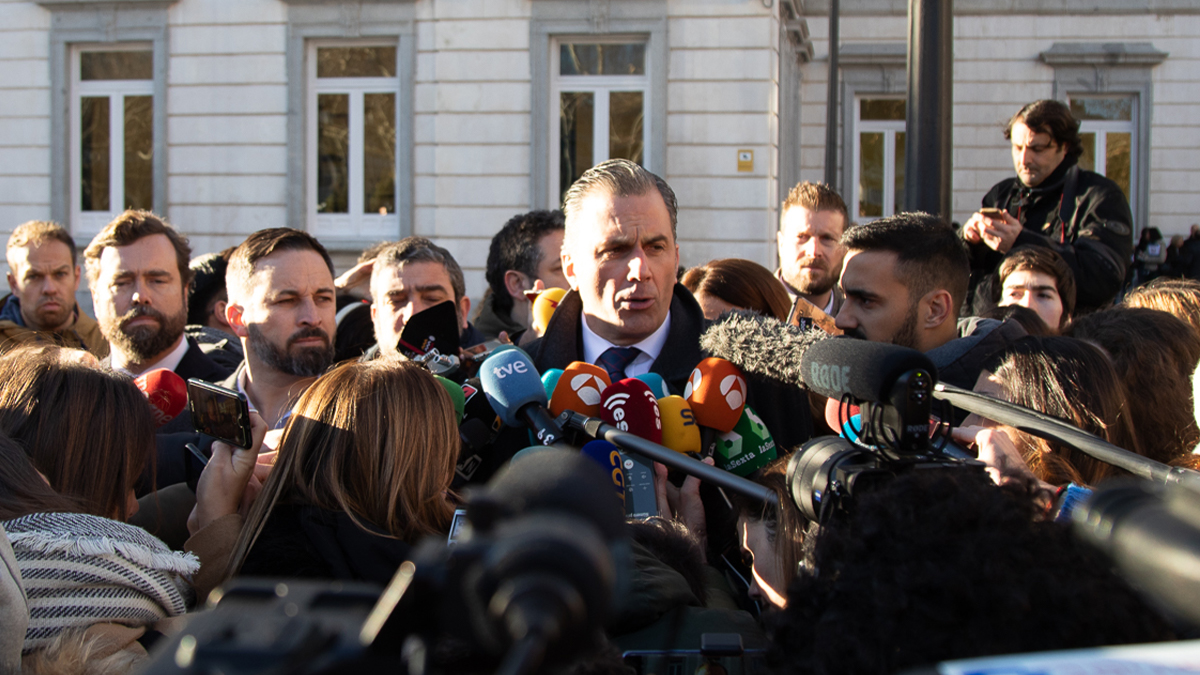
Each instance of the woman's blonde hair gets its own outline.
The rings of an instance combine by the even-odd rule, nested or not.
[[[316,380],[300,398],[281,438],[277,462],[249,514],[230,559],[229,574],[237,573],[277,503],[296,503],[346,513],[358,526],[406,541],[448,528],[454,509],[447,497],[456,466],[459,439],[449,395],[433,376],[417,364],[391,359],[367,362],[346,362]]]

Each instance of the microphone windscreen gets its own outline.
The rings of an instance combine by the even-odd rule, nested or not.
[[[557,368],[551,368],[542,373],[541,380],[548,399],[552,397],[555,388],[559,379],[565,370]]]
[[[498,431],[500,427],[500,419],[492,408],[483,392],[479,378],[468,378],[461,386],[465,401],[464,410],[464,420],[478,420],[482,422],[492,431]]]
[[[745,379],[738,368],[724,359],[711,357],[702,360],[692,372],[685,389],[684,397],[689,404],[699,424],[723,432],[731,431],[740,419],[746,401],[747,387]]]
[[[671,395],[670,391],[662,377],[656,373],[649,372],[639,375],[634,378],[640,380],[647,384],[658,400]]]
[[[514,462],[519,461],[531,455],[547,451],[553,451],[557,449],[551,446],[541,445],[532,445],[515,452],[509,462]]]
[[[518,412],[527,405],[534,404],[546,406],[547,400],[541,380],[533,363],[523,351],[514,349],[492,354],[481,366],[479,373],[484,392],[491,407],[498,414],[507,426],[520,427],[526,426]]]
[[[791,384],[801,384],[805,382],[800,363],[802,357],[813,344],[829,339],[828,334],[817,328],[804,330],[752,311],[736,310],[722,315],[701,337],[700,345],[703,350],[718,357],[726,359],[746,372]]]
[[[562,299],[568,291],[561,288],[549,288],[540,293],[534,301],[532,308],[532,328],[539,336],[544,333],[552,316]]]
[[[584,445],[581,453],[595,462],[610,475],[614,490],[624,504],[626,496],[625,477],[620,451],[613,443],[603,440],[593,440]]]
[[[602,394],[611,383],[607,372],[602,368],[593,364],[576,361],[568,365],[559,378],[550,399],[549,408],[551,415],[556,417],[567,409],[590,417],[600,417]]]
[[[602,421],[619,429],[655,443],[662,443],[662,421],[656,398],[648,385],[634,378],[625,378],[609,386],[602,394],[602,404],[600,415]]]
[[[859,401],[880,402],[889,398],[891,389],[901,375],[915,369],[923,369],[936,381],[936,368],[928,356],[916,350],[887,343],[872,342],[848,337],[832,337],[812,345],[800,361],[805,386],[813,392],[836,400],[847,394]]]
[[[777,458],[776,444],[766,426],[753,409],[747,406],[733,430],[719,435],[714,456],[717,467],[745,477]]]
[[[663,426],[663,436],[662,445],[681,453],[699,453],[701,449],[701,438],[700,431],[693,412],[685,399],[675,394],[657,399],[662,418]]]
[[[455,414],[455,425],[461,424],[464,416],[465,402],[465,397],[462,386],[446,378],[434,374],[435,380],[445,388],[450,398]]]
[[[151,405],[153,415],[157,426],[162,427],[176,417],[186,408],[188,400],[186,381],[172,370],[163,368],[150,371],[138,377],[134,381],[139,390],[144,394]]]

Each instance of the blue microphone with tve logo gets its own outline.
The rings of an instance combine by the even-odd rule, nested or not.
[[[479,375],[488,402],[506,425],[514,427],[528,426],[533,431],[538,443],[551,446],[562,438],[562,431],[547,409],[548,398],[543,384],[534,364],[524,352],[516,349],[495,353],[482,363]]]

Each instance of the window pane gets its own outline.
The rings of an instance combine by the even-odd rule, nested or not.
[[[345,94],[319,94],[318,99],[318,159],[317,212],[322,213],[348,213],[349,121],[349,96]]]
[[[905,211],[905,187],[904,183],[906,150],[905,146],[906,138],[905,132],[897,132],[895,135],[894,186],[894,209],[893,213],[901,213]]]
[[[862,217],[883,217],[884,163],[884,134],[880,132],[860,134],[860,163],[858,215]]]
[[[395,184],[396,138],[395,121],[396,117],[395,94],[364,94],[364,154],[364,213],[395,213]]]
[[[1082,153],[1077,162],[1079,167],[1084,170],[1094,171],[1096,166],[1095,158],[1096,156],[1096,134],[1092,132],[1080,133],[1080,137],[1082,144]]]
[[[1091,120],[1132,121],[1133,97],[1089,97],[1070,100],[1070,109],[1076,120]]]
[[[594,164],[594,94],[590,92],[561,92],[560,100],[560,197],[581,174]]]
[[[110,211],[110,113],[108,97],[81,97],[81,127],[80,131],[82,200],[81,207],[82,211]]]
[[[381,46],[377,47],[333,47],[317,49],[317,77],[322,78],[359,77],[394,77],[396,73],[396,60],[397,48],[393,46],[389,47]]]
[[[860,99],[860,120],[905,120],[906,103],[904,99]]]
[[[153,137],[152,127],[153,101],[152,96],[125,96],[124,101],[124,170],[125,208],[150,210],[153,206],[152,181]]]
[[[1106,136],[1106,168],[1105,175],[1120,186],[1127,199],[1129,199],[1131,182],[1130,178],[1131,168],[1131,134],[1123,132],[1109,132]]]
[[[560,44],[560,75],[645,75],[645,43],[634,44]]]
[[[644,117],[643,92],[636,92],[611,92],[609,101],[610,105],[609,159],[622,158],[643,164],[643,123]]]
[[[82,52],[80,56],[81,62],[81,81],[99,80],[148,80],[153,78],[152,51],[109,51],[107,52]]]

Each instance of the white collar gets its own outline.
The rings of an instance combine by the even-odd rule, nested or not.
[[[118,354],[114,349],[110,363],[114,371],[122,373],[131,377],[136,377],[152,370],[160,369],[175,370],[186,354],[189,348],[189,343],[185,335],[181,335],[176,347],[165,356],[157,361],[144,367],[136,373],[129,369],[127,363],[118,364]]]
[[[637,348],[641,351],[637,358],[626,367],[625,373],[628,377],[632,377],[649,372],[654,362],[662,350],[666,343],[671,323],[670,310],[659,328],[643,340],[630,346]],[[581,316],[584,360],[588,363],[595,363],[606,350],[617,346],[593,332],[588,325],[585,316]]]

